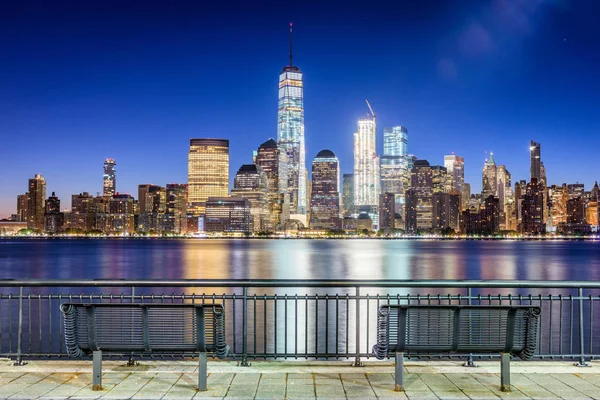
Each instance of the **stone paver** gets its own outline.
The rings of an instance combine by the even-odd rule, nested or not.
[[[197,392],[197,368],[193,362],[146,362],[137,367],[125,367],[122,363],[105,362],[102,391],[92,391],[91,386],[91,363],[78,364],[60,361],[34,361],[16,371],[8,361],[0,360],[0,398],[23,399],[246,399],[440,399],[600,399],[600,363],[592,362],[593,368],[577,369],[566,363],[515,363],[511,376],[512,392],[500,392],[499,363],[481,362],[479,368],[464,368],[457,362],[407,362],[405,378],[406,392],[394,392],[394,366],[389,363],[369,363],[363,368],[349,367],[347,363],[317,362],[256,362],[248,368],[225,362],[209,362],[208,391]]]

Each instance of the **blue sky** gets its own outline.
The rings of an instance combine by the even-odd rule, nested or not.
[[[27,191],[27,180],[38,172],[45,176],[49,192],[56,191],[64,207],[70,205],[70,194],[86,191],[95,193],[102,190],[102,163],[107,156],[117,159],[117,191],[137,194],[138,183],[163,184],[187,181],[187,153],[190,137],[229,138],[231,145],[230,179],[242,164],[251,162],[252,150],[270,137],[276,137],[277,76],[288,59],[288,23],[294,22],[294,61],[305,74],[305,125],[307,165],[320,150],[328,148],[339,157],[343,174],[353,171],[352,142],[357,120],[368,111],[364,100],[369,99],[378,116],[378,146],[381,150],[383,126],[404,125],[409,129],[409,152],[434,164],[443,164],[443,155],[453,152],[466,158],[465,178],[476,192],[481,189],[481,170],[488,151],[493,151],[497,164],[505,164],[515,180],[529,179],[528,140],[540,141],[550,184],[582,182],[589,188],[600,176],[597,165],[600,142],[600,25],[596,20],[600,7],[597,1],[517,0],[410,1],[288,2],[108,1],[2,2],[0,11],[0,127],[0,218],[16,212],[16,195]]]

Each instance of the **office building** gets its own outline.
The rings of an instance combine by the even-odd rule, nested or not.
[[[461,194],[462,194],[464,190],[464,158],[453,154],[444,156],[444,165],[450,178],[451,189]]]
[[[166,202],[165,225],[165,231],[179,234],[187,232],[187,184],[175,184],[166,184]]]
[[[354,198],[354,174],[343,174],[343,199],[342,203],[343,211],[343,217],[349,217],[355,213]]]
[[[229,141],[222,139],[190,139],[190,146],[188,158],[188,212],[196,216],[200,216],[205,214],[205,208],[208,197],[224,197],[228,195],[229,189]]]
[[[37,230],[43,233],[45,222],[44,216],[45,212],[46,190],[46,182],[44,178],[41,174],[36,174],[35,177],[29,180],[27,196],[27,218],[28,228]]]
[[[62,231],[64,222],[64,214],[60,212],[60,201],[53,191],[52,194],[46,201],[45,208],[45,213],[44,217],[45,221],[44,231],[48,233],[54,234]]]
[[[289,64],[284,67],[279,75],[277,144],[280,151],[279,178],[279,191],[284,194],[284,200],[289,206],[289,214],[306,215],[307,209],[305,150],[304,124],[303,89],[303,75],[300,69],[293,65],[292,50],[292,27],[290,23],[290,47]]]
[[[208,232],[250,233],[253,231],[253,222],[250,203],[248,199],[232,197],[211,197],[207,199],[206,206],[205,229]]]
[[[279,166],[280,152],[274,139],[270,139],[259,146],[255,159],[255,164],[260,167],[267,177],[267,184],[269,219],[267,229],[269,231],[274,231],[280,226],[282,209],[282,196],[279,189]]]
[[[268,180],[266,175],[263,171],[261,167],[254,164],[246,164],[241,166],[236,175],[234,181],[234,187],[231,193],[231,197],[244,198],[248,200],[250,204],[250,211],[253,222],[253,230],[256,232],[265,232],[269,230],[269,208],[268,185]]]
[[[410,180],[410,173],[408,155],[408,139],[407,128],[400,126],[395,126],[391,128],[384,128],[383,140],[384,144],[384,151],[381,160],[380,170],[381,174],[381,193],[395,193],[396,210],[402,214],[405,201],[405,190],[408,189]]]
[[[545,185],[534,178],[531,182],[526,185],[525,193],[521,195],[521,232],[524,234],[531,234],[535,235],[540,234],[544,234],[546,230],[546,225],[544,219],[544,213],[543,209],[544,205],[544,199]]]
[[[135,233],[135,202],[133,197],[128,194],[115,194],[109,199],[108,206],[108,212],[106,224],[104,231],[109,234],[128,235]]]
[[[567,203],[569,199],[569,192],[566,184],[561,185],[563,186],[553,185],[548,188],[549,194],[549,203],[550,208],[549,217],[549,224],[551,228],[557,228],[561,224],[567,224]]]
[[[18,197],[17,198],[17,214],[16,221],[19,222],[27,222],[28,214],[28,197],[27,193],[16,196]]]
[[[536,179],[537,182],[540,182],[542,179],[541,162],[541,144],[536,142],[532,140],[530,142],[530,180]]]
[[[388,231],[395,228],[395,216],[396,212],[395,193],[382,193],[380,196],[379,221],[380,224],[379,229],[382,229]]]
[[[429,163],[425,160],[416,160],[411,171],[411,186],[406,195],[406,215],[405,220],[406,228],[406,232],[413,234],[421,232],[429,232],[433,227],[433,207],[432,202],[433,188],[432,169]]]
[[[378,219],[377,215],[379,206],[380,181],[379,166],[379,158],[376,153],[376,123],[374,115],[358,120],[358,129],[354,136],[354,205],[358,212],[365,211],[369,213],[375,227],[378,226]]]
[[[164,230],[165,222],[166,218],[165,217],[167,205],[167,199],[166,188],[164,187],[152,184],[140,184],[138,188],[138,230],[142,232],[156,233],[159,234]]]
[[[484,199],[490,196],[497,196],[497,188],[498,184],[497,179],[497,167],[495,161],[493,157],[493,153],[490,153],[490,157],[486,161],[483,168],[482,173],[482,192],[481,194]]]
[[[471,196],[471,186],[470,184],[465,182],[464,184],[463,182],[463,189],[461,197],[461,210],[466,210]]]
[[[107,197],[113,196],[116,192],[116,164],[115,160],[111,158],[107,158],[104,163],[103,186],[103,196],[109,196]]]
[[[340,186],[340,173],[339,160],[331,150],[321,150],[312,162],[312,185],[310,207],[310,220],[309,227],[312,229],[341,230]]]

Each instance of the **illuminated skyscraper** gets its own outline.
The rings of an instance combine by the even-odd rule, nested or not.
[[[52,194],[46,201],[45,210],[45,232],[52,233],[56,233],[62,230],[63,225],[64,221],[64,214],[60,212],[60,201],[53,191]]]
[[[16,196],[18,197],[17,198],[17,221],[20,222],[27,222],[28,210],[28,197],[27,193]]]
[[[268,180],[266,175],[260,166],[253,164],[245,164],[240,167],[234,179],[234,187],[231,193],[231,197],[244,198],[248,200],[250,204],[250,210],[253,221],[253,228],[255,232],[268,231],[269,215]]]
[[[450,178],[451,184],[452,189],[456,191],[461,194],[463,193],[464,179],[464,158],[453,154],[444,156],[444,165]]]
[[[393,193],[395,196],[395,209],[401,214],[403,214],[405,199],[405,191],[409,186],[410,178],[409,161],[407,156],[408,146],[407,128],[400,126],[396,126],[391,128],[384,128],[384,152],[381,158],[381,193]]]
[[[166,184],[166,213],[165,230],[170,232],[183,233],[187,231],[187,184]]]
[[[142,184],[138,186],[138,204],[139,210],[138,225],[138,229],[143,232],[150,232],[161,233],[164,229],[167,204],[167,197],[165,187],[151,184]]]
[[[115,160],[111,158],[107,158],[104,163],[103,188],[103,196],[113,196],[116,192],[116,164]]]
[[[348,217],[355,213],[354,200],[354,174],[343,174],[343,199],[342,203],[343,207],[343,216]]]
[[[312,162],[312,190],[310,216],[310,228],[315,229],[325,229],[334,230],[341,229],[340,208],[340,173],[339,162],[334,153],[329,150],[321,150]]]
[[[359,212],[364,211],[368,212],[375,225],[378,226],[377,220],[377,216],[379,205],[380,182],[379,167],[379,158],[376,153],[376,124],[374,115],[358,120],[358,130],[354,135],[354,205]]]
[[[433,206],[432,202],[433,198],[433,172],[429,163],[425,160],[416,160],[411,171],[411,188],[407,191],[406,200],[406,218],[405,216],[406,230],[409,233],[417,233],[420,231],[430,231],[433,226]]]
[[[293,65],[292,58],[292,27],[290,23],[290,64],[284,67],[279,77],[278,114],[278,147],[280,151],[279,184],[279,191],[285,195],[285,201],[289,203],[290,214],[306,215],[307,206],[306,201],[306,181],[304,123],[303,92],[303,75],[299,68]]]
[[[535,178],[538,182],[542,180],[541,167],[541,144],[536,142],[532,140],[530,142],[530,180]]]
[[[273,231],[279,226],[281,219],[281,195],[279,189],[279,156],[280,152],[274,139],[270,139],[259,146],[255,159],[255,165],[261,167],[267,178],[267,187],[269,206],[269,224],[267,228],[269,231]]]
[[[497,169],[495,161],[493,157],[493,153],[490,153],[490,157],[486,161],[482,173],[482,198],[486,199],[489,195],[497,196]]]
[[[504,213],[505,205],[509,199],[512,194],[511,174],[507,169],[505,165],[501,165],[497,167],[497,180],[496,178],[497,186],[496,195],[499,199],[499,203],[500,211]]]
[[[208,197],[224,197],[228,195],[229,183],[229,141],[222,139],[190,139],[190,147],[188,161],[188,209],[193,215],[198,216],[205,214],[205,208]]]
[[[35,177],[29,180],[27,198],[28,202],[27,207],[27,223],[29,229],[36,229],[41,232],[44,231],[44,221],[46,194],[46,182],[44,178],[41,174],[36,174]]]

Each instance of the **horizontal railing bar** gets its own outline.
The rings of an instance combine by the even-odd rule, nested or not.
[[[265,287],[334,287],[389,288],[406,287],[415,288],[419,287],[428,288],[560,288],[587,288],[600,289],[600,283],[591,281],[537,280],[530,281],[508,280],[314,280],[260,279],[256,280],[246,279],[223,280],[219,279],[201,280],[92,280],[36,280],[32,279],[22,280],[2,279],[0,283],[0,287],[133,287],[246,287],[250,288]]]

